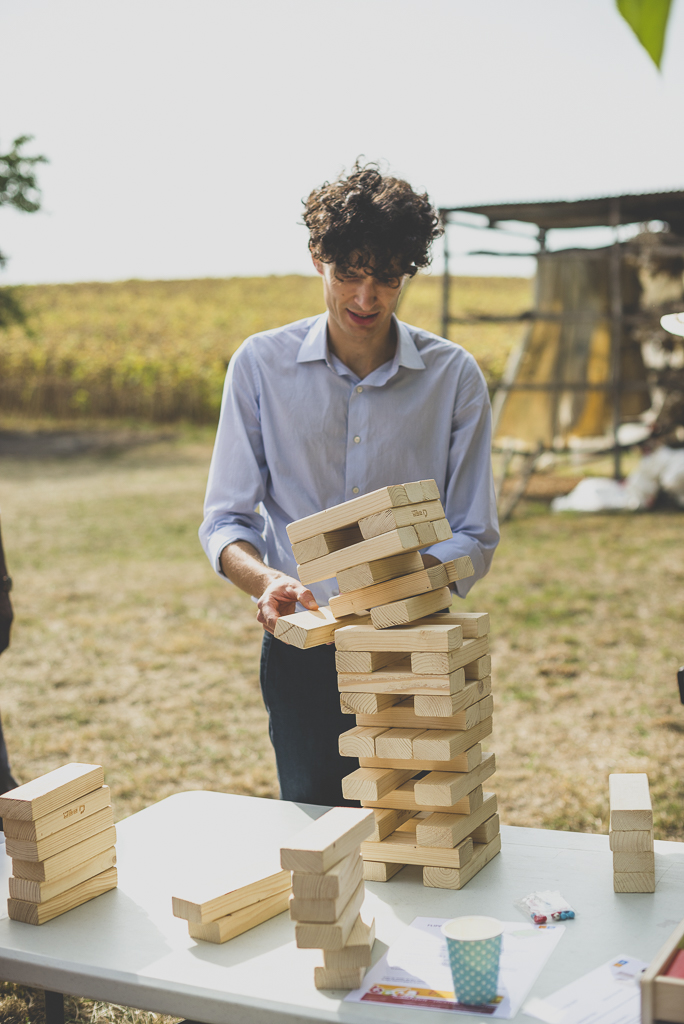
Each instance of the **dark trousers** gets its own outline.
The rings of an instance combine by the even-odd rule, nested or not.
[[[338,749],[338,736],[356,725],[354,717],[341,713],[335,665],[335,649],[333,645],[324,645],[306,650],[295,648],[265,633],[262,646],[260,680],[263,699],[269,715],[270,738],[275,751],[281,799],[299,802],[338,806],[358,806],[358,802],[345,800],[342,795],[341,779],[358,768],[358,759],[340,756]]]

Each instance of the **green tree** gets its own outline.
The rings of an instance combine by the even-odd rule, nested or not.
[[[633,30],[639,41],[654,61],[655,65],[660,69],[672,0],[616,0],[618,10]]]
[[[40,210],[41,195],[35,171],[35,165],[48,162],[44,155],[29,156],[22,152],[23,147],[34,138],[28,134],[15,139],[9,152],[0,155],[0,206],[10,206],[23,212],[31,213]],[[9,288],[0,288],[0,328],[8,326],[13,323],[25,323],[26,315],[13,289]],[[0,268],[6,264],[7,256],[0,251]]]

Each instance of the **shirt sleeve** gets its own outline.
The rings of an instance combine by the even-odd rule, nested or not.
[[[267,473],[261,427],[259,382],[248,339],[232,357],[227,371],[215,444],[210,467],[204,507],[204,519],[199,531],[201,544],[215,571],[221,576],[220,553],[229,544],[242,539],[252,544],[263,558],[267,552],[263,536],[264,518],[256,511],[265,494]]]
[[[470,556],[474,569],[474,575],[456,583],[454,587],[460,597],[465,597],[474,584],[488,572],[499,537],[498,521],[491,463],[491,408],[485,380],[474,359],[469,357],[460,379],[453,412],[444,508],[453,532],[452,539],[430,546],[426,551],[443,562],[465,555]]]

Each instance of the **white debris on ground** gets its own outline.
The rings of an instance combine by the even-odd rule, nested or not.
[[[663,446],[651,454],[643,457],[637,469],[621,483],[609,478],[589,477],[584,479],[567,495],[555,498],[550,505],[553,512],[569,511],[592,512],[615,510],[636,511],[650,509],[661,489],[669,494],[684,508],[684,449],[675,449]]]

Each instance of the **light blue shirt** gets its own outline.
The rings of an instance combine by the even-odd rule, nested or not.
[[[460,346],[395,319],[398,342],[395,357],[361,380],[327,349],[327,313],[248,338],[235,353],[228,368],[205,502],[205,518],[199,531],[201,543],[215,570],[221,575],[219,557],[225,546],[240,539],[251,543],[270,566],[297,578],[296,564],[285,528],[289,523],[383,486],[421,479],[436,479],[454,538],[424,549],[442,561],[469,554],[476,574],[456,585],[461,597],[488,571],[499,537],[490,456],[491,412],[486,384],[474,358]],[[338,591],[333,578],[310,588],[321,605]]]

